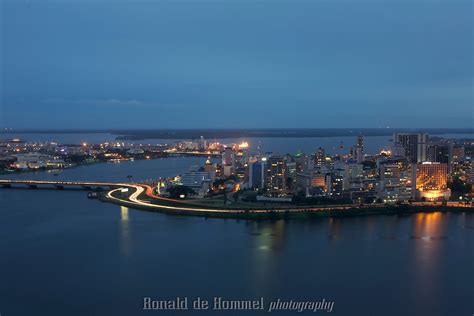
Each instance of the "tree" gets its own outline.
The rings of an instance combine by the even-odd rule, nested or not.
[[[175,186],[168,189],[169,194],[171,198],[179,198],[184,195],[186,198],[186,196],[195,194],[195,191],[191,188],[186,186],[180,185],[176,186]]]

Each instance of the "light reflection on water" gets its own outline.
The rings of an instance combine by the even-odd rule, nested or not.
[[[131,245],[130,235],[129,220],[129,210],[128,208],[124,206],[120,206],[120,236],[121,250],[123,254],[127,256],[130,255]]]
[[[411,237],[414,241],[413,253],[414,263],[415,277],[413,281],[419,290],[418,297],[427,303],[435,297],[441,294],[439,285],[440,279],[439,272],[441,268],[440,265],[443,247],[447,237],[447,227],[449,223],[449,215],[438,212],[432,213],[421,213],[413,215],[412,228],[412,235]]]

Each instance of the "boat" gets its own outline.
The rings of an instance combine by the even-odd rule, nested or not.
[[[89,192],[87,195],[88,198],[91,199],[95,199],[99,198],[99,194],[96,192]]]

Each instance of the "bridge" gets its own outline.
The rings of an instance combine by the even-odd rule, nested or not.
[[[163,151],[165,152],[171,157],[175,156],[180,157],[207,157],[218,158],[222,157],[222,154],[217,152],[208,152],[188,151],[178,151],[166,150],[168,151]]]
[[[108,190],[113,189],[119,187],[130,186],[130,184],[122,183],[103,182],[85,181],[59,181],[37,180],[6,180],[0,179],[0,187],[7,188],[18,188],[25,189],[23,188],[36,189],[56,189],[61,190],[67,188],[71,189],[88,190]]]

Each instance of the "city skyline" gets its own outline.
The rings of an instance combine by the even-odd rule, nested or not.
[[[327,312],[333,315],[467,315],[474,311],[474,251],[474,1],[468,0],[73,0],[0,0],[0,295],[0,315],[136,315],[152,312],[171,314],[286,315]]]
[[[212,126],[216,128],[325,127],[471,127],[473,122],[472,21],[470,1],[457,1],[447,6],[440,2],[416,1],[409,4],[402,0],[379,3],[373,1],[354,4],[346,1],[318,2],[279,1],[270,5],[264,2],[234,1],[221,5],[211,1],[197,3],[164,1],[158,3],[122,1],[118,3],[81,1],[75,2],[50,2],[4,1],[2,9],[2,69],[0,126],[16,128],[167,128],[196,128]]]

